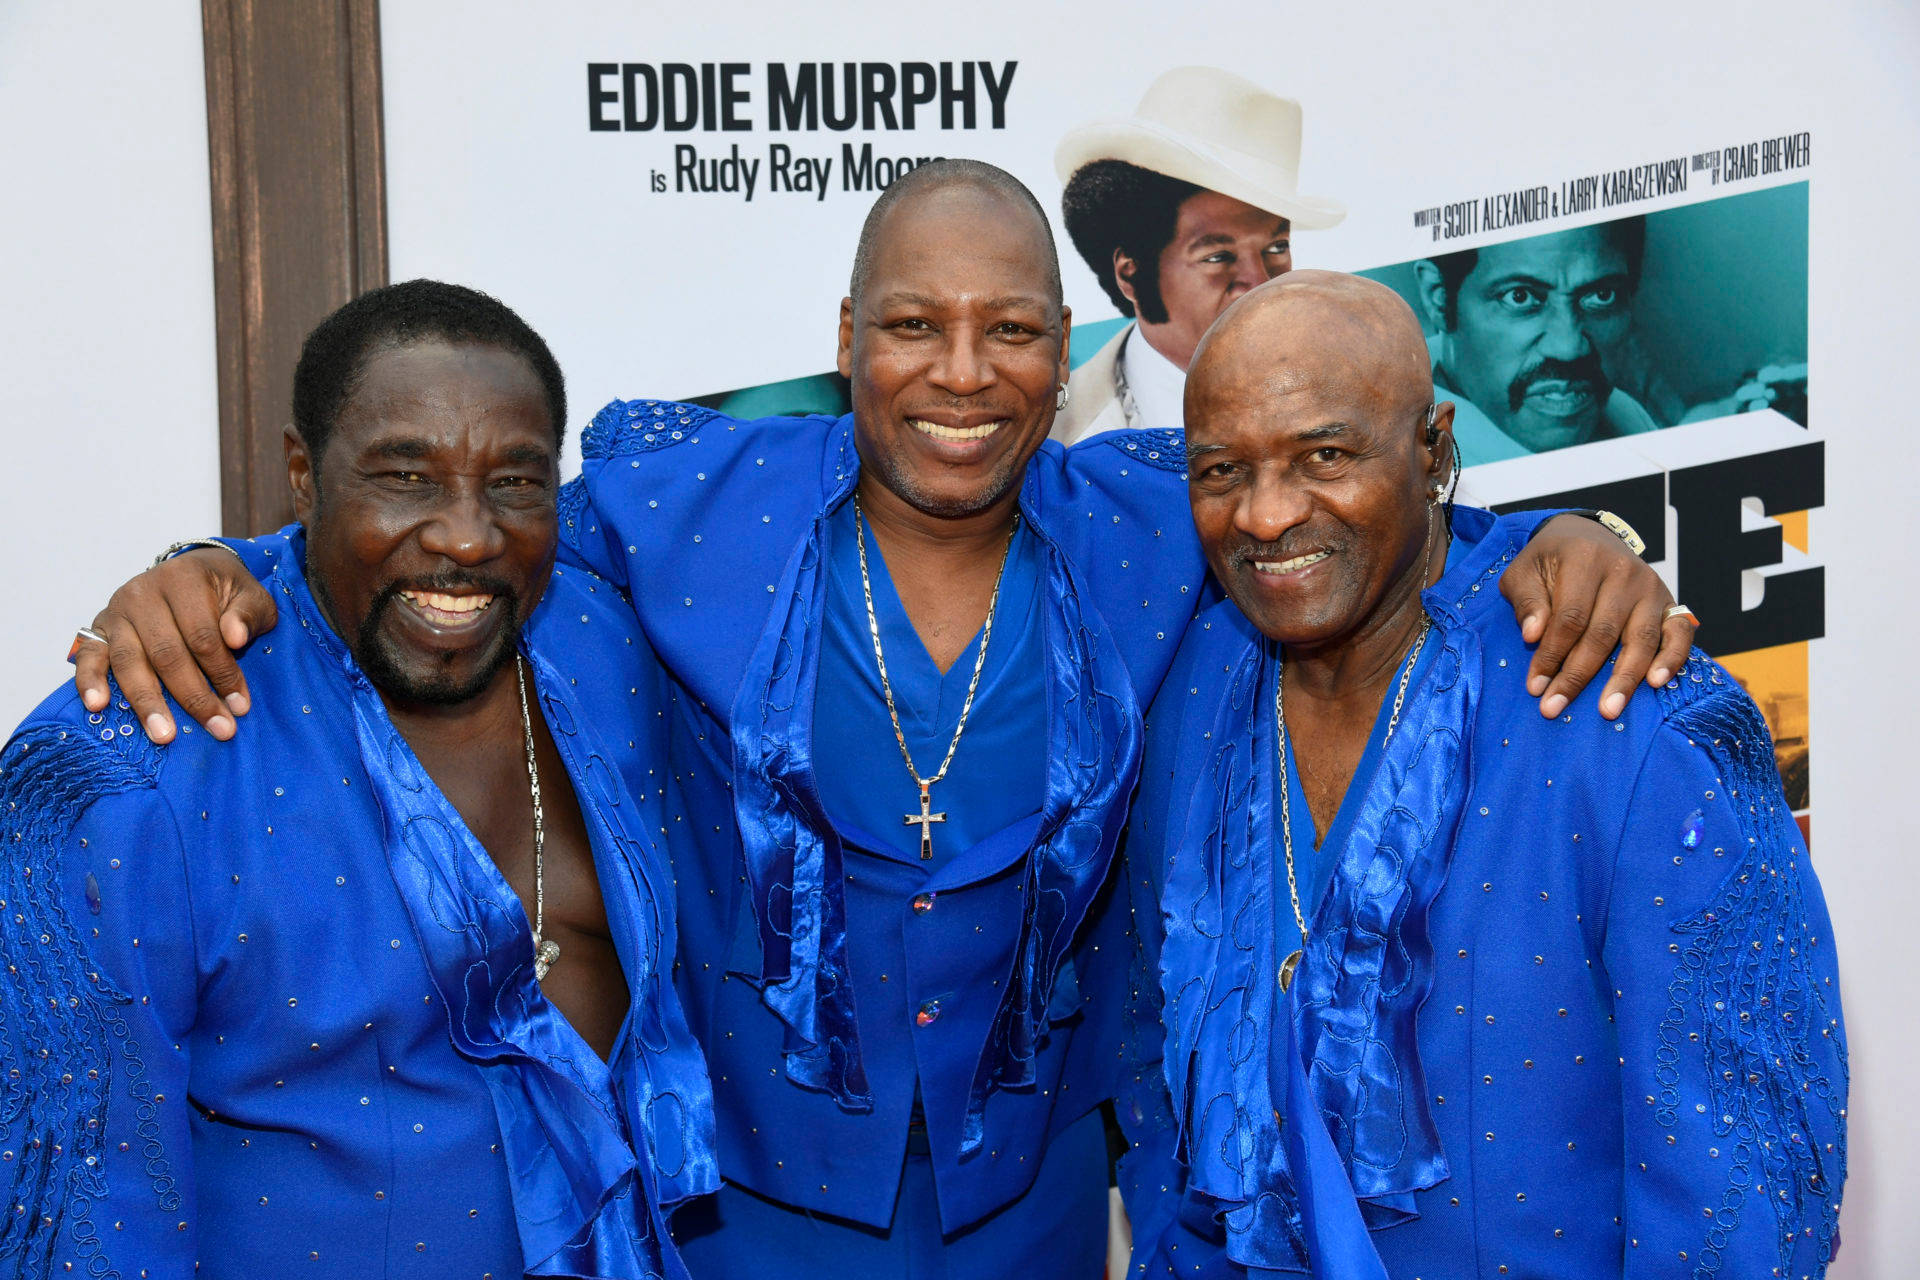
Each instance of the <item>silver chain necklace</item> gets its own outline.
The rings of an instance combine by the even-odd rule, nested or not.
[[[543,937],[544,911],[544,818],[540,783],[526,690],[524,659],[516,654],[516,672],[523,739],[533,810],[536,911],[532,932],[535,980],[542,982],[561,953],[558,943]]]
[[[978,654],[954,734],[938,771],[931,778],[923,778],[913,762],[896,709],[886,665],[873,597],[865,541],[865,524],[857,495],[853,500],[861,577],[868,622],[885,702],[903,761],[919,789],[920,813],[904,815],[904,824],[920,826],[920,858],[927,861],[933,859],[931,824],[947,822],[946,813],[931,810],[930,787],[945,778],[966,727],[984,665],[1002,581],[1020,516],[1016,509],[982,630]]]
[[[1283,658],[1276,671],[1275,713],[1277,729],[1278,784],[1280,793],[1282,843],[1291,907],[1302,941],[1280,964],[1277,976],[1281,992],[1288,991],[1310,936],[1298,892],[1291,823],[1290,784],[1288,761],[1289,738],[1284,715],[1284,662]],[[1432,628],[1432,621],[1423,608],[1419,631],[1402,668],[1382,746],[1391,740],[1401,714],[1410,678]],[[1420,581],[1424,585],[1430,559],[1431,541],[1430,536],[1422,562]]]

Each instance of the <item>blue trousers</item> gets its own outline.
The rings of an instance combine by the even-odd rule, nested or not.
[[[883,1229],[782,1205],[727,1181],[716,1196],[689,1205],[674,1217],[674,1235],[694,1280],[979,1280],[989,1277],[1028,1276],[1062,1280],[1100,1280],[1104,1273],[1108,1221],[1107,1150],[1100,1112],[1094,1112],[1066,1128],[1050,1144],[1030,1191],[985,1219],[949,1236],[941,1232],[930,1156],[910,1149],[904,1162],[893,1221]]]

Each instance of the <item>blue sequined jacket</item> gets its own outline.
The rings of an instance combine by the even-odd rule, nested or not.
[[[1312,1259],[1328,1274],[1416,1277],[1820,1276],[1832,1254],[1845,1165],[1846,1055],[1830,926],[1805,845],[1781,792],[1765,722],[1732,677],[1697,651],[1665,689],[1639,690],[1618,722],[1601,719],[1590,688],[1558,720],[1543,720],[1517,677],[1531,657],[1495,584],[1520,544],[1478,511],[1455,515],[1464,542],[1425,601],[1440,650],[1384,752],[1335,867],[1290,994],[1275,985],[1277,957],[1297,940],[1275,859],[1273,682],[1277,651],[1213,588],[1150,714],[1143,787],[1129,827],[1127,867],[1142,945],[1134,1063],[1120,1113],[1138,1140],[1123,1177],[1136,1227],[1136,1274],[1223,1275],[1301,1270]],[[1313,1164],[1316,1145],[1335,1159],[1333,1180]],[[1358,1223],[1362,1260],[1341,1225]]]
[[[708,1080],[670,981],[675,909],[656,835],[662,823],[658,744],[606,731],[601,707],[658,697],[657,671],[617,591],[581,570],[558,569],[523,641],[540,701],[580,802],[632,1004],[610,1063],[601,1060],[542,996],[532,976],[530,930],[518,899],[394,729],[378,697],[315,607],[301,573],[298,529],[254,551],[283,622],[242,657],[256,707],[232,743],[187,727],[172,746],[151,746],[122,700],[89,715],[69,688],[41,705],[0,752],[6,854],[0,887],[0,1170],[11,1211],[0,1219],[0,1272],[176,1277],[531,1275],[637,1277],[684,1275],[665,1233],[666,1206],[717,1186]],[[575,636],[589,620],[607,643],[581,662]]]
[[[1030,465],[1019,498],[1026,527],[1044,546],[1048,773],[1042,813],[884,902],[881,887],[858,882],[820,805],[811,752],[824,594],[823,523],[852,493],[859,471],[851,418],[735,421],[692,406],[638,400],[608,405],[583,436],[584,473],[562,496],[562,531],[567,550],[630,591],[641,626],[673,676],[668,833],[681,903],[681,990],[696,1032],[706,1047],[717,1098],[722,1169],[727,1177],[778,1201],[880,1226],[888,1223],[916,1092],[924,1109],[943,1227],[955,1231],[1011,1201],[1029,1187],[1049,1138],[1113,1093],[1125,969],[1106,960],[1132,951],[1107,873],[1137,773],[1140,706],[1153,694],[1191,616],[1203,568],[1185,504],[1184,455],[1176,432],[1118,433],[1070,453],[1048,443]],[[854,966],[848,960],[848,911],[891,926],[862,945],[889,956],[884,966]],[[912,1011],[937,996],[943,1013],[924,1025]],[[937,892],[938,908],[915,917],[910,898]]]

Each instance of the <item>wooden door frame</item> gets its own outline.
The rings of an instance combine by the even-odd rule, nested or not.
[[[238,536],[277,528],[291,518],[282,441],[290,410],[292,372],[304,336],[318,320],[358,294],[388,281],[378,0],[203,0],[217,346],[223,532]]]

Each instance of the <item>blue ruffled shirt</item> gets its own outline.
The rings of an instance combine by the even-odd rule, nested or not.
[[[1344,846],[1360,805],[1342,802],[1325,834],[1318,831],[1303,789],[1303,775],[1289,738],[1287,750],[1287,775],[1291,814],[1295,874],[1303,913],[1310,921],[1327,891],[1338,851]],[[1365,794],[1377,767],[1393,716],[1393,694],[1398,689],[1399,669],[1381,706],[1345,795],[1356,799]],[[1301,945],[1297,921],[1290,924],[1292,903],[1288,902],[1278,933],[1278,957],[1283,958]],[[1425,678],[1438,652],[1437,646],[1423,644],[1406,679],[1409,689]],[[1273,824],[1276,885],[1285,888],[1284,853],[1277,816]],[[1279,754],[1274,752],[1274,792],[1277,797]],[[1447,556],[1448,564],[1458,543],[1449,540]]]
[[[23,1273],[213,1276],[684,1276],[665,1234],[667,1206],[717,1187],[708,1078],[672,987],[675,900],[655,837],[661,824],[658,746],[641,734],[607,734],[593,708],[658,699],[658,674],[619,594],[582,570],[558,570],[523,639],[533,686],[580,803],[631,1002],[610,1061],[602,1061],[543,996],[532,976],[530,926],[518,899],[394,728],[380,699],[315,606],[301,572],[304,543],[295,529],[266,584],[281,606],[281,624],[241,659],[256,704],[235,741],[219,744],[189,724],[172,746],[150,745],[122,699],[91,715],[68,688],[41,705],[0,754],[8,831],[0,941],[13,981],[0,992],[0,1170],[13,1205],[0,1253]],[[591,663],[574,654],[584,634],[595,636]]]

